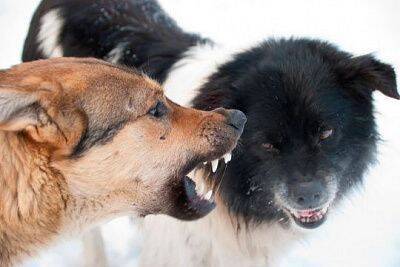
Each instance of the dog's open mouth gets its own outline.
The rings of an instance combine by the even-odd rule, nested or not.
[[[199,163],[184,176],[182,180],[184,191],[181,193],[177,192],[179,196],[178,205],[180,210],[172,216],[185,220],[192,220],[200,218],[206,215],[215,208],[214,196],[215,194],[215,187],[211,187],[202,179],[196,183],[194,179],[196,172],[203,171],[208,172],[209,177],[211,173],[216,174],[220,172],[221,166],[226,166],[231,159],[231,153],[229,152],[222,156],[221,158],[205,162]]]
[[[318,227],[323,224],[326,220],[329,206],[325,206],[325,207],[317,209],[307,210],[289,210],[291,216],[296,223],[298,225],[304,228],[309,229],[313,229]]]

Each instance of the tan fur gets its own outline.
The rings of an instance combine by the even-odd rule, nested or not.
[[[224,142],[227,151],[235,145],[236,139],[225,127],[225,117],[219,113],[198,111],[181,107],[166,99],[160,86],[145,76],[95,59],[76,59],[60,58],[21,64],[9,70],[0,72],[0,106],[0,134],[0,266],[11,266],[52,242],[57,236],[79,232],[108,219],[127,214],[139,216],[155,213],[168,213],[173,207],[171,186],[176,185],[187,164],[195,158],[208,157],[216,153],[215,144],[223,141],[215,139],[216,133],[227,138]],[[85,134],[97,132],[92,129],[107,129],[117,124],[121,126],[111,138],[87,148],[80,155],[74,156],[74,152]],[[158,120],[146,114],[157,101],[164,101],[169,111],[164,119]]]

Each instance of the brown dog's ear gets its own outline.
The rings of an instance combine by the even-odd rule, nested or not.
[[[59,101],[58,96],[49,91],[44,93],[40,90],[28,90],[2,85],[0,83],[0,130],[5,131],[23,132],[28,134],[32,139],[49,147],[55,156],[65,156],[70,154],[80,139],[85,130],[87,122],[84,114],[69,104],[66,99]]]
[[[359,93],[363,95],[366,88],[370,90],[377,90],[389,97],[397,99],[400,99],[400,96],[397,90],[396,83],[396,76],[393,68],[389,65],[376,60],[372,55],[365,55],[361,56],[355,57],[341,61],[338,68],[339,80],[346,86],[348,86],[354,89]]]
[[[0,130],[9,131],[20,131],[26,129],[27,126],[37,124],[39,112],[38,97],[34,92],[28,92],[14,88],[6,87],[0,85]]]

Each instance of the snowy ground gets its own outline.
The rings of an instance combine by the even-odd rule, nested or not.
[[[281,0],[277,1],[261,0],[162,0],[162,5],[185,29],[201,33],[218,41],[238,45],[250,44],[267,37],[276,36],[307,36],[325,39],[337,43],[344,49],[357,54],[375,52],[379,58],[394,65],[400,77],[400,0],[338,0],[334,1],[320,0],[297,1]],[[322,266],[333,267],[349,266],[356,267],[376,266],[391,267],[400,266],[400,175],[398,171],[400,163],[400,102],[393,101],[376,94],[377,110],[380,130],[384,141],[380,147],[379,164],[373,168],[367,178],[365,188],[361,190],[344,205],[343,209],[330,219],[328,223],[317,230],[311,239],[297,244],[284,260],[281,266],[312,267]],[[19,62],[23,41],[31,15],[39,0],[0,0],[0,68],[5,68]],[[134,266],[139,251],[140,237],[130,225],[126,217],[109,223],[104,228],[108,254],[113,266]],[[62,241],[36,259],[27,263],[25,267],[70,266],[79,266],[82,246],[79,240]]]

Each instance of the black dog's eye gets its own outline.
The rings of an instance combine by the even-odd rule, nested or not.
[[[263,143],[262,146],[266,151],[274,153],[278,153],[280,151],[276,148],[275,148],[273,144],[269,143]]]
[[[156,105],[148,111],[149,112],[147,113],[156,118],[159,118],[163,116],[167,113],[167,108],[163,102],[159,101],[158,101]]]
[[[320,135],[320,137],[319,135],[320,140],[324,140],[330,137],[330,135],[331,137],[333,133],[333,129],[325,129],[327,130],[323,130]]]

